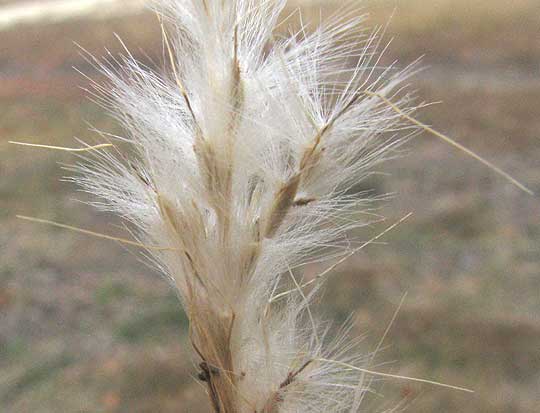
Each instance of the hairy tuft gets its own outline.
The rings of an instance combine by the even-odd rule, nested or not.
[[[285,38],[274,33],[286,0],[164,0],[154,3],[163,29],[163,47],[168,60],[166,76],[136,61],[129,53],[105,62],[92,60],[109,79],[108,85],[94,84],[95,99],[112,111],[127,133],[119,139],[131,146],[132,157],[110,151],[94,151],[77,166],[79,185],[99,198],[98,208],[116,213],[132,224],[141,243],[168,247],[147,251],[176,289],[190,321],[190,338],[200,363],[199,379],[204,382],[215,413],[311,413],[356,412],[369,386],[362,371],[345,366],[363,366],[369,359],[357,353],[355,342],[349,340],[347,332],[330,341],[327,327],[312,316],[309,306],[322,281],[308,283],[298,275],[306,264],[347,255],[355,246],[350,231],[370,223],[372,196],[351,191],[380,161],[395,156],[398,144],[417,131],[377,96],[383,96],[397,103],[404,113],[410,113],[409,97],[404,90],[404,82],[413,72],[412,66],[402,71],[380,65],[380,31],[365,31],[364,18],[350,12],[310,30],[303,26]]]

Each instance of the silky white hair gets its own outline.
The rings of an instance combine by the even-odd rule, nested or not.
[[[395,156],[398,144],[418,130],[379,98],[390,98],[405,114],[413,111],[403,83],[413,72],[413,66],[401,71],[380,65],[380,31],[365,31],[364,17],[348,10],[313,29],[302,26],[285,38],[274,33],[286,0],[160,0],[155,4],[163,29],[163,48],[168,62],[165,76],[135,60],[129,53],[103,61],[92,60],[109,79],[108,85],[93,84],[95,100],[109,108],[125,129],[126,136],[115,138],[129,144],[129,153],[107,149],[93,152],[78,165],[76,181],[87,191],[97,196],[96,207],[116,213],[133,225],[138,240],[178,292],[190,322],[190,338],[200,362],[199,378],[205,383],[215,413],[329,413],[361,411],[360,403],[369,387],[362,371],[353,367],[367,364],[369,357],[358,353],[355,341],[348,338],[348,328],[331,341],[327,336],[328,326],[314,319],[309,306],[324,278],[304,279],[299,275],[306,264],[341,257],[356,247],[350,231],[368,224],[373,218],[369,211],[374,196],[353,191],[379,161]]]

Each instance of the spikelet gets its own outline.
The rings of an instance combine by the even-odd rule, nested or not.
[[[364,31],[363,18],[351,12],[312,30],[300,29],[288,38],[274,37],[274,30],[286,0],[162,0],[155,5],[164,28],[164,48],[171,59],[168,77],[159,74],[126,55],[111,63],[94,62],[110,81],[106,87],[94,84],[96,98],[113,112],[128,134],[120,139],[131,144],[135,157],[129,161],[111,151],[90,154],[77,167],[79,185],[100,198],[97,207],[116,213],[133,224],[142,243],[172,248],[148,251],[178,292],[190,321],[190,338],[200,363],[199,377],[205,384],[214,412],[225,413],[358,412],[361,399],[369,389],[363,372],[346,366],[361,366],[368,360],[355,352],[355,345],[342,335],[333,341],[325,338],[327,327],[314,319],[308,307],[319,286],[316,281],[304,289],[294,273],[310,262],[345,256],[351,249],[350,231],[370,222],[350,219],[350,213],[371,205],[368,196],[350,195],[350,188],[368,175],[373,165],[394,155],[398,144],[417,130],[377,96],[389,97],[406,115],[412,111],[401,85],[414,71],[379,67],[379,35]]]

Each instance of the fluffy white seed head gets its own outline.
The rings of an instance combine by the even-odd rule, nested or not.
[[[97,207],[119,214],[134,226],[142,243],[166,247],[148,251],[177,290],[190,320],[190,337],[201,364],[201,377],[206,383],[214,411],[224,413],[356,412],[367,386],[359,372],[325,360],[336,359],[353,366],[365,361],[342,336],[332,344],[309,310],[309,303],[317,290],[317,282],[304,289],[298,273],[305,264],[346,254],[355,240],[350,239],[350,231],[369,222],[369,215],[360,220],[358,211],[367,208],[372,200],[365,194],[351,194],[349,190],[367,175],[375,164],[394,155],[394,147],[415,130],[403,123],[402,117],[385,104],[376,95],[389,97],[407,113],[403,82],[412,72],[410,68],[404,71],[380,67],[379,35],[365,31],[362,18],[350,13],[311,30],[303,28],[284,38],[274,31],[286,0],[161,0],[155,5],[164,27],[164,50],[169,61],[166,76],[137,62],[129,54],[97,66],[111,81],[106,87],[95,84],[95,98],[112,110],[127,132],[123,140],[131,145],[133,156],[103,151],[79,164],[77,181],[88,191],[98,196]],[[276,299],[281,292],[292,289],[296,291]]]

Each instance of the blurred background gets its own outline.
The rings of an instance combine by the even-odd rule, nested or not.
[[[87,199],[69,183],[63,181],[62,164],[74,161],[71,154],[7,145],[8,139],[76,147],[75,137],[90,141],[96,137],[87,124],[108,132],[120,132],[117,125],[79,89],[88,82],[71,68],[75,65],[90,75],[97,76],[78,54],[75,41],[97,56],[103,55],[105,46],[113,52],[121,49],[113,33],[118,32],[136,57],[161,63],[161,44],[157,21],[137,0],[57,0],[32,2],[0,0],[0,411],[12,413],[103,412],[210,412],[203,388],[196,383],[190,347],[185,338],[186,320],[167,284],[141,262],[136,251],[69,231],[16,220],[16,213],[54,220],[105,233],[126,236],[117,219],[97,212],[78,201]],[[405,156],[379,167],[382,173],[361,184],[381,194],[395,194],[380,210],[389,220],[357,234],[367,240],[410,211],[414,215],[384,238],[385,245],[371,245],[334,272],[316,311],[339,322],[355,312],[354,333],[365,337],[365,352],[373,350],[390,321],[404,293],[409,293],[377,359],[377,370],[440,381],[475,389],[474,395],[402,381],[382,381],[366,406],[368,412],[400,405],[413,412],[532,413],[540,411],[540,203],[491,173],[485,167],[425,133],[408,144]],[[394,11],[386,36],[393,40],[383,60],[388,63],[398,59],[403,66],[422,55],[425,68],[412,82],[422,100],[441,103],[422,110],[418,116],[513,174],[539,194],[540,188],[540,0],[366,0],[358,3],[371,15],[370,24],[386,24]],[[301,7],[308,19],[333,12],[341,1],[291,1],[290,7]]]

